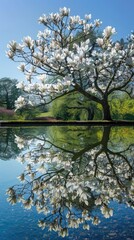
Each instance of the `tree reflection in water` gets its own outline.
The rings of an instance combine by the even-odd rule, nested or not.
[[[0,159],[3,160],[7,160],[15,158],[17,155],[18,153],[19,155],[20,150],[15,143],[14,138],[15,140],[15,130],[12,128],[0,128]]]
[[[10,187],[7,191],[8,200],[11,204],[15,204],[20,201],[26,209],[30,209],[32,206],[36,206],[37,212],[44,214],[44,218],[38,221],[38,225],[43,229],[47,227],[50,231],[53,230],[63,237],[68,235],[68,228],[78,228],[82,223],[83,229],[90,229],[90,223],[96,225],[100,222],[98,214],[99,210],[107,219],[113,215],[113,210],[109,206],[110,200],[115,200],[120,203],[124,203],[133,208],[134,206],[134,161],[133,156],[134,144],[131,137],[133,129],[129,128],[106,127],[102,129],[85,127],[81,130],[77,127],[74,129],[64,129],[65,134],[61,133],[54,135],[54,133],[49,135],[43,134],[27,138],[26,136],[21,137],[16,136],[15,142],[26,150],[19,155],[18,160],[26,165],[25,170],[19,177],[21,184]]]

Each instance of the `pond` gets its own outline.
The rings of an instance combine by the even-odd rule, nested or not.
[[[110,239],[119,240],[132,240],[134,235],[134,133],[134,126],[127,127],[119,126],[113,127],[73,126],[46,126],[48,127],[6,128],[0,128],[0,203],[1,207],[0,216],[0,239],[5,240],[39,240],[43,239],[48,240],[53,239],[106,240]]]

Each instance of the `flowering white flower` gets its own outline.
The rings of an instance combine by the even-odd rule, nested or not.
[[[89,15],[85,14],[85,19],[87,20],[91,20],[92,16],[91,14],[87,14]]]
[[[39,18],[38,22],[43,24],[47,24],[48,20],[47,16],[45,14]]]
[[[25,37],[24,37],[23,41],[26,47],[27,46],[28,48],[32,48],[34,45],[34,40],[31,40],[33,39],[29,36]]]
[[[86,217],[88,215],[88,211],[87,210],[83,210],[82,215],[82,217]]]
[[[64,16],[68,16],[70,13],[70,9],[65,7],[59,9],[60,14]]]
[[[112,35],[116,33],[116,32],[115,28],[110,27],[112,26],[107,26],[103,31],[103,36],[106,38],[108,38]]]
[[[103,23],[99,20],[101,19],[96,19],[94,22],[95,26],[98,27]]]
[[[93,225],[97,225],[101,222],[100,221],[98,217],[94,217],[92,221]]]
[[[21,175],[17,177],[21,182],[24,182],[25,180],[25,176],[23,172]]]
[[[102,206],[101,209],[101,211],[105,218],[109,218],[109,217],[113,216],[113,209],[111,209],[106,206]]]
[[[16,109],[18,109],[22,107],[26,104],[25,98],[21,96],[19,96],[19,98],[15,101],[15,105]]]
[[[97,38],[97,40],[96,41],[99,46],[103,46],[104,42],[103,38]]]
[[[80,16],[76,15],[78,16],[71,16],[70,19],[70,24],[73,24],[71,25],[76,24],[80,22]]]
[[[11,40],[7,46],[12,52],[15,52],[17,48],[17,44],[18,45],[16,41],[12,40],[12,42]]]
[[[17,199],[15,195],[11,195],[11,196],[7,198],[7,200],[10,204],[15,205],[17,203]]]
[[[31,168],[31,164],[27,164],[26,169],[27,171],[31,171],[32,167]]]
[[[9,188],[8,190],[7,188],[6,194],[13,195],[15,193],[13,188]]]
[[[68,236],[68,229],[66,228],[62,228],[59,233],[59,236],[66,237],[64,236]]]
[[[14,56],[14,52],[13,52],[9,50],[10,51],[6,52],[6,54],[9,58],[13,60]]]
[[[115,48],[116,50],[120,50],[121,49],[121,45],[117,42],[116,44],[115,42]]]
[[[95,205],[101,205],[102,203],[102,199],[101,198],[97,198],[95,201]]]
[[[83,227],[84,230],[89,230],[90,228],[89,224],[84,224]]]
[[[18,66],[18,68],[21,72],[25,72],[25,65],[26,64],[22,63]]]
[[[33,106],[34,106],[34,104],[30,99],[27,103],[28,105]]]
[[[31,209],[31,208],[33,204],[33,202],[32,198],[30,198],[26,200],[23,199],[22,202],[25,209]]]
[[[38,222],[38,226],[42,228],[42,230],[45,229],[46,225],[47,224],[43,221],[41,220],[39,221]]]
[[[24,89],[25,87],[24,82],[20,82],[15,86],[19,89],[25,90]]]
[[[46,83],[45,82],[47,78],[47,75],[46,74],[42,74],[37,77],[42,83]]]
[[[15,136],[15,142],[17,145],[19,149],[20,149],[24,148],[25,140],[22,138],[16,135]]]

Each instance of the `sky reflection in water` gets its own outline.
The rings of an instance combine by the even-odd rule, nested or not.
[[[4,240],[39,239],[79,239],[120,239],[129,240],[133,239],[134,231],[133,225],[134,214],[133,210],[134,202],[134,137],[134,131],[133,127],[104,127],[58,127],[33,128],[8,128],[0,129],[0,176],[1,202],[0,239]],[[7,195],[4,194],[7,190]]]

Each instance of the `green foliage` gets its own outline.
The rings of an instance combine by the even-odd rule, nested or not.
[[[90,114],[90,112],[93,108],[94,113],[93,114],[93,119],[102,119],[102,109],[101,105],[95,102],[91,101],[90,102],[84,97],[79,93],[73,93],[62,97],[54,101],[53,102],[50,108],[50,110],[55,118],[60,118],[64,120],[88,120],[88,115],[91,115]],[[87,113],[89,112],[89,114]]]
[[[38,114],[38,117],[53,117],[53,113],[50,111],[45,111],[47,112],[42,112]]]
[[[112,97],[110,103],[111,110],[113,119],[131,120],[134,120],[134,99],[132,99],[126,94],[121,94],[120,92],[116,92]]]
[[[21,90],[17,89],[16,84],[17,84],[17,80],[16,79],[12,79],[8,78],[5,77],[5,78],[0,79],[0,106],[5,108],[8,109],[14,109],[15,107],[15,101],[21,94]]]
[[[4,110],[0,112],[0,120],[18,120],[33,119],[39,116],[52,116],[58,119],[69,120],[88,120],[88,109],[93,109],[94,113],[93,120],[102,120],[103,116],[102,106],[95,102],[87,100],[82,94],[75,92],[59,98],[52,102],[51,106],[48,110],[45,106],[37,107],[30,107],[24,108],[19,110],[13,114],[6,112],[6,109],[13,109],[14,107],[15,101],[22,92],[16,88],[17,80],[8,78],[2,78],[0,81],[0,105]],[[134,120],[134,99],[131,99],[126,93],[122,93],[116,90],[109,98],[109,103],[111,111],[112,119],[123,120]]]
[[[17,110],[17,115],[19,120],[32,120],[33,119],[40,114],[40,112],[39,108],[33,107],[28,107],[27,105],[27,108],[23,108],[19,110]]]
[[[0,115],[0,120],[10,120],[15,119],[14,116],[15,115],[10,115],[3,113],[1,114]]]
[[[20,153],[20,149],[18,148],[16,143],[15,142],[15,137],[18,133],[20,130],[20,132],[22,131],[18,128],[1,128],[0,131],[0,159],[3,160],[15,159],[18,154]]]
[[[93,119],[95,120],[99,120],[103,119],[103,115],[102,106],[99,104],[95,102],[91,101],[90,102],[84,97],[80,94],[78,93],[74,93],[65,96],[58,99],[53,102],[50,109],[53,116],[57,118],[61,118],[64,120],[88,120],[88,113],[87,109],[92,107],[94,111],[94,115]],[[111,111],[112,119],[123,120],[134,120],[134,99],[132,99],[126,94],[119,92],[115,92],[109,99],[109,103]]]
[[[48,133],[50,141],[51,142],[60,148],[63,148],[67,150],[71,151],[75,149],[75,152],[79,151],[87,146],[89,146],[96,143],[101,141],[103,134],[103,128],[101,127],[82,126],[65,126],[61,127],[57,126],[52,126],[48,129]]]
[[[0,107],[0,120],[17,120],[18,118],[18,117],[15,111],[13,110],[11,110],[3,108]]]
[[[53,102],[51,109],[51,111],[54,117],[58,119],[58,118],[61,119],[59,118],[66,120],[67,120],[71,117],[69,113],[68,112],[67,105],[67,101],[65,100],[68,100],[64,97],[61,98]]]
[[[93,146],[98,143],[99,144],[104,136],[104,131],[108,131],[109,128],[100,127],[90,126],[65,126],[61,127],[55,126],[51,126],[51,127],[47,129],[48,137],[53,144],[58,147],[62,149],[62,148],[67,150],[76,152],[86,148],[88,146]],[[112,127],[110,128],[110,132],[109,139],[107,139],[108,143],[108,148],[113,151],[122,151],[128,148],[129,146],[134,144],[134,131],[133,127],[129,127],[115,126],[117,127]]]
[[[127,149],[130,145],[134,145],[134,128],[132,127],[121,127],[117,126],[119,127],[112,127],[110,133],[110,149],[113,148],[114,148],[114,151],[117,147],[118,151],[124,150],[122,149]]]
[[[53,102],[50,109],[54,117],[58,119],[59,118],[60,120],[60,118],[64,120],[70,120],[74,119],[74,116],[79,114],[76,113],[76,111],[72,114],[69,108],[68,108],[73,97],[73,102],[75,102],[75,98],[73,94],[72,96],[70,95],[68,96],[64,96],[58,99]]]

